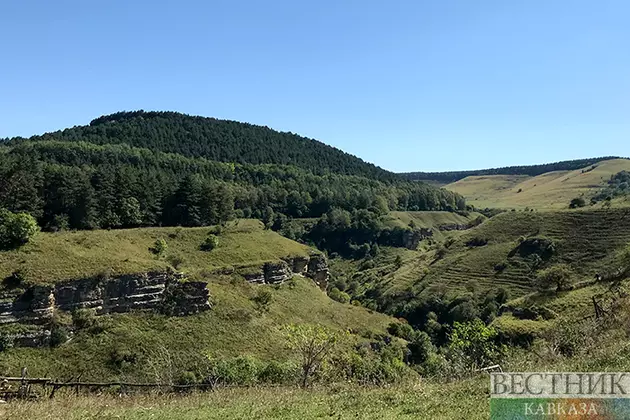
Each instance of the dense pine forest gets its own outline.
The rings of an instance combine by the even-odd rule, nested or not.
[[[278,132],[267,127],[232,121],[188,115],[172,112],[147,112],[146,111],[121,112],[94,119],[88,126],[77,126],[64,130],[32,137],[30,140],[84,141],[101,145],[122,143],[137,147],[180,154],[189,157],[202,157],[210,160],[246,164],[271,164],[294,165],[318,174],[331,172],[340,174],[364,176],[380,179],[393,179],[395,175],[376,166],[326,144],[291,133]]]
[[[376,218],[390,210],[443,210],[454,211],[466,209],[464,199],[457,194],[421,183],[405,181],[359,159],[315,141],[261,127],[173,113],[140,113],[121,113],[95,119],[89,127],[78,127],[29,139],[8,139],[0,143],[0,208],[32,214],[44,230],[115,228],[146,226],[200,226],[220,223],[236,217],[262,219],[270,227],[283,225],[286,219],[322,217],[336,209],[345,211],[360,224],[363,219]],[[280,164],[286,161],[296,160],[296,166]]]
[[[599,162],[614,159],[619,159],[619,157],[610,157],[604,157],[585,159],[564,161],[546,164],[534,165],[514,166],[488,169],[464,171],[434,172],[412,172],[398,174],[403,178],[413,181],[434,181],[444,184],[454,182],[469,176],[500,175],[521,175],[536,176],[553,171],[570,171],[584,168],[590,165],[595,165]]]

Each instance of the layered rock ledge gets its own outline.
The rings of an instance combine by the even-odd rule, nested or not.
[[[258,266],[248,266],[217,270],[223,274],[231,274],[235,272],[243,277],[246,281],[256,284],[281,284],[289,280],[295,275],[301,275],[312,279],[321,289],[325,291],[327,287],[329,278],[329,267],[325,256],[320,254],[315,254],[308,256],[287,257],[280,261],[276,262],[268,262]]]
[[[193,314],[210,309],[209,294],[205,283],[185,281],[181,274],[161,272],[138,273],[108,278],[91,278],[68,281],[50,285],[34,285],[4,291],[0,298],[0,325],[16,323],[36,325],[43,325],[50,322],[56,309],[68,311],[85,308],[93,308],[97,314],[122,313],[134,310],[152,310],[170,315],[179,316]]]

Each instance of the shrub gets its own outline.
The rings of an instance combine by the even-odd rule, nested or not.
[[[80,330],[89,328],[95,325],[96,321],[96,315],[93,309],[77,309],[72,312],[72,323],[74,327]]]
[[[472,370],[484,367],[497,362],[501,355],[500,349],[496,343],[497,331],[492,327],[486,326],[481,320],[477,319],[471,322],[463,323],[454,322],[453,329],[449,335],[448,353],[450,358],[464,370]]]
[[[257,291],[256,295],[250,299],[254,302],[254,303],[260,312],[265,312],[269,310],[269,306],[271,302],[273,297],[272,292],[268,288],[264,287],[260,287]]]
[[[198,382],[197,378],[194,372],[188,371],[183,371],[185,372],[181,372],[175,381],[176,385],[190,385],[194,384]]]
[[[477,247],[484,246],[488,244],[488,239],[480,237],[474,237],[465,243],[469,247]]]
[[[564,264],[559,264],[553,266],[538,273],[535,282],[536,287],[541,291],[549,290],[554,286],[556,287],[556,291],[562,291],[570,285],[573,274],[570,268]]]
[[[361,271],[367,270],[375,268],[375,264],[373,260],[370,258],[363,261],[362,261],[358,268]]]
[[[13,213],[5,209],[0,209],[0,248],[9,248],[18,247],[27,243],[32,239],[39,230],[36,220],[30,214],[24,213]]]
[[[226,359],[216,360],[210,359],[210,367],[209,380],[216,383],[225,385],[229,384],[234,385],[253,385],[257,383],[259,374],[262,369],[262,365],[257,359],[246,356],[240,356],[232,359]]]
[[[51,347],[57,347],[64,343],[68,341],[68,332],[67,328],[61,325],[57,324],[53,324],[51,328],[50,340],[49,343]]]
[[[398,322],[393,322],[389,324],[387,329],[388,333],[394,336],[410,341],[413,337],[414,331],[410,324]]]
[[[535,254],[542,260],[549,260],[556,251],[556,246],[553,240],[547,238],[535,237],[533,238],[527,238],[520,242],[519,246],[512,251],[509,256],[512,256],[518,252],[523,258],[527,258]]]
[[[338,302],[343,303],[349,303],[350,301],[350,297],[347,293],[340,291],[338,288],[334,287],[328,292],[328,296],[332,299]]]
[[[295,367],[289,364],[285,364],[275,361],[271,361],[259,371],[258,378],[260,382],[278,384],[290,382],[296,375]]]
[[[118,369],[122,369],[129,365],[133,365],[137,362],[138,356],[137,354],[129,350],[123,349],[120,347],[115,347],[110,351],[109,358],[109,363],[114,367]]]
[[[213,235],[220,236],[223,232],[223,227],[219,225],[216,225],[209,228],[208,233],[209,235]]]
[[[495,298],[494,298],[496,302],[500,305],[505,303],[509,300],[510,296],[508,290],[502,287],[499,287],[496,291]]]
[[[21,268],[16,270],[10,275],[3,280],[3,285],[8,288],[16,288],[24,284],[26,280],[27,271]]]
[[[502,272],[503,271],[507,268],[508,264],[505,262],[500,262],[494,266],[494,270],[498,272]]]
[[[152,246],[151,250],[156,256],[160,258],[164,256],[166,253],[168,249],[168,245],[166,241],[162,238],[155,240],[153,247]]]
[[[0,333],[0,352],[5,351],[13,347],[14,343],[14,340],[12,336],[8,334],[4,333]]]
[[[555,327],[549,330],[545,333],[544,337],[548,344],[552,353],[554,353],[569,357],[575,356],[580,353],[587,353],[593,346],[597,344],[598,332],[601,326],[594,320],[589,320],[577,321],[569,319],[556,323]]]
[[[427,333],[423,331],[416,331],[410,341],[408,345],[408,349],[410,350],[410,355],[409,359],[411,363],[416,364],[421,364],[425,363],[431,354],[435,352],[435,348],[432,343],[431,339]]]
[[[318,373],[322,366],[328,359],[333,352],[338,339],[336,334],[319,325],[290,325],[285,329],[288,346],[299,354],[302,362],[301,386],[305,388],[309,385],[311,378]]]
[[[436,260],[439,260],[445,257],[447,253],[448,252],[446,247],[443,245],[439,245],[436,251]]]
[[[215,235],[212,234],[207,237],[201,245],[200,248],[203,251],[211,251],[216,248],[219,244],[219,238]]]
[[[568,207],[573,209],[576,208],[580,208],[585,206],[586,204],[586,202],[584,198],[582,197],[579,197],[572,199]]]
[[[170,263],[173,268],[178,269],[186,262],[186,260],[184,256],[177,254],[175,255],[169,255],[167,258],[168,262]]]

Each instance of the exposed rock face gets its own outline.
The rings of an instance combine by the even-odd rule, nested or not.
[[[271,284],[278,284],[282,283],[287,280],[291,279],[293,273],[290,267],[285,261],[282,261],[278,263],[266,263],[263,267],[264,278],[266,283]]]
[[[287,258],[284,261],[267,263],[251,272],[241,274],[248,282],[256,284],[280,284],[290,279],[293,275],[297,274],[304,275],[312,279],[318,286],[324,290],[326,289],[329,276],[328,264],[324,255],[315,254],[308,257],[302,256]]]
[[[306,275],[312,279],[324,292],[327,288],[329,277],[329,270],[326,258],[324,255],[312,255],[309,260]]]
[[[0,324],[8,324],[18,322],[40,325],[48,323],[53,316],[54,308],[54,302],[53,287],[36,285],[25,290],[20,289],[16,293],[5,293],[0,300]]]
[[[292,272],[296,274],[303,274],[306,272],[309,261],[309,257],[303,256],[296,256],[298,257],[289,258],[286,260],[290,267]]]
[[[192,314],[210,309],[209,295],[204,282],[184,282],[181,275],[159,272],[118,276],[110,279],[89,278],[59,283],[53,286],[34,285],[14,292],[5,294],[0,301],[0,324],[16,323],[42,325],[50,322],[55,309],[69,311],[82,308],[93,308],[99,314],[128,312],[132,310],[153,310],[174,315]]]

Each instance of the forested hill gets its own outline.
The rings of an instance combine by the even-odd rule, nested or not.
[[[470,176],[497,175],[521,175],[536,176],[553,171],[569,171],[584,168],[602,161],[614,159],[619,159],[619,157],[597,157],[599,158],[582,159],[535,165],[515,166],[496,168],[477,170],[461,171],[439,172],[417,172],[401,173],[399,175],[408,180],[415,181],[435,181],[445,184],[457,181]]]
[[[188,115],[174,112],[147,112],[146,111],[121,112],[94,119],[88,126],[80,126],[32,137],[31,140],[83,141],[102,145],[121,143],[157,151],[175,153],[190,157],[202,157],[210,160],[246,164],[272,164],[293,165],[307,169],[316,174],[329,172],[347,175],[356,175],[382,180],[398,178],[395,174],[384,170],[359,158],[315,140],[310,139],[291,133],[279,132],[269,128],[240,122]]]
[[[260,165],[227,163],[134,147],[124,144],[99,145],[78,141],[23,141],[0,145],[0,207],[15,212],[26,212],[36,217],[39,224],[46,230],[109,228],[147,226],[199,226],[217,224],[233,218],[261,218],[270,226],[277,218],[313,218],[342,211],[344,216],[356,218],[357,232],[367,226],[376,226],[373,222],[390,210],[442,210],[455,211],[465,209],[465,202],[461,195],[422,183],[399,180],[384,182],[366,177],[331,173],[320,175],[292,165]]]

